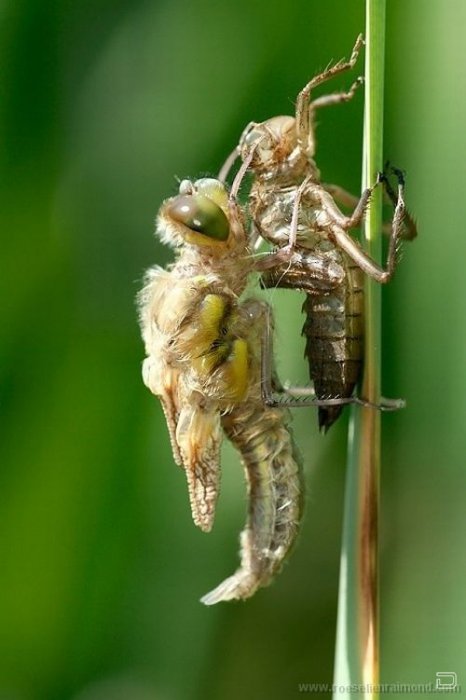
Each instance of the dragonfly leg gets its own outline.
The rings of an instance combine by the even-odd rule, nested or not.
[[[228,176],[234,164],[239,156],[239,149],[237,145],[235,148],[229,155],[223,164],[218,174],[217,178],[220,182],[225,183]]]
[[[325,209],[335,224],[346,231],[352,228],[360,226],[374,190],[382,183],[382,175],[379,174],[375,183],[364,191],[359,198],[355,197],[338,186],[325,184],[321,186],[320,194],[322,207]],[[335,200],[339,201],[346,206],[354,207],[353,213],[350,215],[343,214],[337,206]]]
[[[322,183],[323,189],[331,195],[336,202],[346,207],[355,209],[359,203],[361,199],[339,186],[328,183]],[[403,229],[400,237],[404,240],[412,240],[417,236],[416,224],[413,218],[406,208]],[[385,198],[396,207],[397,201],[397,196],[384,172],[380,178],[384,187]],[[392,226],[390,221],[382,223],[382,232],[386,235],[391,235]]]
[[[272,268],[283,263],[290,262],[296,246],[298,226],[299,211],[301,200],[305,191],[314,187],[314,174],[310,174],[303,180],[297,190],[295,199],[293,204],[293,208],[288,241],[287,245],[257,261],[256,265],[256,269],[262,271]]]
[[[382,396],[379,403],[373,403],[357,396],[320,399],[316,398],[312,387],[287,387],[281,384],[275,373],[273,355],[273,321],[271,311],[267,306],[264,310],[265,318],[261,352],[261,386],[263,402],[268,406],[306,407],[310,406],[323,407],[354,404],[386,411],[394,411],[405,407],[405,401],[401,399],[389,399]]]
[[[386,264],[385,268],[381,266],[366,253],[361,247],[347,232],[348,223],[353,217],[346,217],[342,214],[329,194],[322,190],[321,203],[328,215],[334,221],[329,237],[343,250],[349,255],[363,271],[379,283],[386,283],[392,278],[396,265],[396,257],[398,244],[402,236],[406,209],[404,199],[404,180],[400,172],[398,180],[398,191],[394,215],[391,224],[391,230]],[[382,181],[383,174],[379,174],[378,182]]]
[[[360,200],[360,198],[347,191],[343,188],[338,185],[330,184],[332,183],[322,183],[323,189],[331,195],[335,200],[337,202],[346,207],[354,209],[358,204]]]
[[[349,90],[345,92],[334,93],[322,96],[314,100],[310,104],[310,108],[311,112],[318,108],[336,105],[350,101],[354,96],[357,90],[364,82],[364,78],[360,75],[351,86]]]
[[[349,229],[354,228],[360,224],[370,200],[373,191],[382,181],[382,176],[378,177],[374,185],[365,189],[358,201],[351,216],[347,216],[340,211],[329,192],[314,182],[314,174],[306,176],[298,188],[293,205],[293,211],[291,219],[290,231],[287,245],[261,259],[256,262],[256,269],[263,271],[284,263],[290,262],[295,249],[298,231],[298,221],[300,204],[304,193],[316,195],[321,201],[322,207],[336,226],[335,230],[332,230],[332,235],[337,239],[337,233],[343,235],[344,239],[343,243],[337,242],[368,274],[375,270],[375,274],[385,274],[383,269],[374,262],[350,236],[345,233]],[[396,229],[392,231],[392,240],[396,235],[395,246],[392,252],[392,257],[396,256],[396,243],[399,239],[402,222],[401,205],[404,212],[404,204],[401,188],[398,194],[398,201],[393,220],[393,225],[398,215],[400,222]],[[361,254],[365,260],[363,264],[353,256],[360,258]],[[353,255],[350,251],[346,248],[352,248]],[[389,261],[394,265],[390,256]],[[394,274],[392,269],[390,275]],[[400,186],[404,186],[404,181]]]
[[[217,179],[221,182],[225,182],[234,164],[237,159],[241,154],[239,145],[237,145],[234,149],[229,155],[224,162],[219,172]],[[257,125],[256,122],[251,121],[245,128],[240,138],[239,144],[242,143],[245,136],[249,131]]]
[[[364,43],[362,35],[359,35],[353,48],[351,56],[349,60],[341,60],[321,73],[311,79],[298,95],[296,106],[296,118],[297,138],[300,149],[311,157],[315,154],[315,143],[314,126],[312,117],[312,113],[317,101],[311,102],[311,94],[312,90],[337,75],[354,67],[360,50]],[[321,107],[325,103],[321,103]]]
[[[387,175],[387,170],[390,170],[404,186],[405,183],[403,171],[395,167],[391,166],[389,162],[386,162],[383,173],[380,173],[379,177],[384,187],[384,191],[387,197],[394,207],[396,208],[398,201],[397,194],[393,188]],[[417,228],[415,220],[407,209],[405,208],[403,226],[403,230],[401,236],[404,240],[413,240],[417,235]],[[383,232],[390,235],[390,224],[383,223]]]

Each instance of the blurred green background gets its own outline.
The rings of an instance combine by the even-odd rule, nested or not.
[[[314,410],[295,412],[295,432],[304,456],[308,491],[306,518],[298,546],[276,583],[246,603],[204,608],[197,600],[237,567],[237,536],[244,522],[245,490],[237,457],[225,449],[222,492],[214,532],[206,537],[191,524],[184,474],[173,464],[161,408],[139,379],[143,355],[134,303],[145,267],[170,260],[170,252],[152,238],[154,216],[162,199],[176,192],[178,178],[216,172],[247,122],[293,111],[294,97],[309,77],[331,60],[347,56],[364,23],[364,2],[333,0],[202,2],[119,0],[9,0],[0,4],[1,216],[2,220],[0,514],[0,700],[177,700],[204,698],[291,698],[299,695],[299,683],[332,681],[347,416],[325,436],[318,435]],[[408,203],[419,221],[420,238],[406,250],[395,280],[384,292],[384,393],[407,398],[407,410],[383,417],[381,644],[383,682],[434,682],[437,671],[455,671],[466,689],[465,508],[466,415],[465,242],[466,4],[461,0],[392,0],[388,4],[385,147],[387,157],[408,171]],[[362,91],[352,103],[320,113],[318,160],[324,179],[360,191]],[[277,337],[282,378],[305,381],[299,295],[283,292],[272,297],[279,314]],[[348,86],[354,76],[343,76],[332,89]]]

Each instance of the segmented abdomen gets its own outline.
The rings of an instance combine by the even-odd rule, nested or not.
[[[207,605],[233,599],[245,599],[253,595],[258,588],[267,585],[280,568],[296,538],[302,514],[303,487],[300,461],[289,426],[290,414],[286,409],[264,406],[260,395],[260,372],[256,357],[254,365],[250,393],[246,401],[238,405],[229,413],[222,417],[222,425],[226,435],[240,453],[247,479],[249,508],[246,526],[241,535],[241,563],[238,571],[201,599]]]
[[[359,378],[362,366],[364,330],[363,307],[364,303],[362,274],[360,268],[342,253],[340,259],[346,270],[345,280],[333,290],[325,293],[307,294],[303,307],[306,317],[302,332],[306,339],[305,356],[309,359],[310,373],[317,398],[321,399],[350,397]],[[342,411],[343,406],[319,407],[319,427],[327,431]]]

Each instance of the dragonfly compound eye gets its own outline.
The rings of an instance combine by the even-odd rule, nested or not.
[[[193,195],[181,195],[175,198],[168,208],[167,213],[173,220],[182,224],[192,231],[202,234],[216,241],[225,241],[228,239],[230,227],[226,216],[222,209],[209,198],[200,194]]]

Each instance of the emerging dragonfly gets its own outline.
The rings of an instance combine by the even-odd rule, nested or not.
[[[248,523],[241,535],[241,566],[235,573],[202,599],[205,604],[251,596],[257,588],[268,584],[281,565],[296,537],[301,517],[301,467],[288,423],[290,418],[286,408],[265,406],[261,394],[261,340],[269,310],[266,304],[253,300],[239,301],[254,265],[249,249],[242,212],[219,181],[207,178],[181,182],[178,195],[163,202],[157,221],[157,232],[161,239],[176,249],[176,261],[166,269],[155,266],[148,271],[145,286],[140,295],[140,320],[147,356],[143,364],[144,383],[161,400],[170,434],[174,459],[186,472],[194,522],[204,531],[211,530],[219,487],[221,442],[224,433],[239,452],[245,469],[249,495]]]
[[[351,398],[362,369],[364,319],[363,272],[382,284],[387,282],[393,277],[400,238],[415,238],[416,228],[405,207],[403,178],[400,171],[394,170],[398,178],[398,193],[394,192],[384,174],[358,199],[338,186],[322,183],[315,161],[315,113],[318,108],[348,102],[362,81],[359,77],[347,92],[325,95],[312,100],[310,95],[314,89],[335,76],[353,67],[364,42],[360,34],[348,61],[342,60],[310,80],[297,96],[295,116],[276,116],[262,123],[250,123],[243,132],[238,146],[227,160],[219,176],[224,181],[238,154],[243,161],[236,177],[237,184],[249,169],[255,176],[249,196],[249,211],[254,227],[253,238],[261,237],[277,248],[276,252],[268,255],[258,267],[263,269],[262,283],[264,287],[288,287],[307,292],[303,310],[307,317],[302,331],[306,338],[306,351],[316,399],[309,402],[319,405],[319,426],[326,431],[338,417],[344,404],[358,397]],[[391,226],[386,268],[380,267],[347,232],[360,225],[374,188],[384,182],[386,191],[395,208]],[[400,406],[400,402],[384,400],[379,408],[394,409]],[[335,201],[355,209],[349,217],[342,213]],[[288,405],[305,405],[306,401],[290,399]],[[268,396],[268,403],[280,402],[278,397]]]

